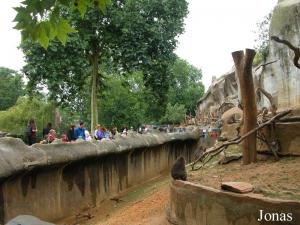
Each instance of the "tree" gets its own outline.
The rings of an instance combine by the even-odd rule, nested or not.
[[[166,106],[168,89],[171,83],[172,77],[169,70],[171,65],[175,60],[175,56],[174,51],[176,47],[177,43],[176,37],[183,32],[184,17],[187,15],[187,4],[185,0],[167,0],[163,1],[159,0],[148,1],[144,0],[128,0],[121,13],[115,17],[115,22],[120,29],[116,29],[117,36],[122,36],[122,38],[116,38],[118,47],[114,48],[117,52],[115,55],[114,60],[120,63],[125,70],[138,69],[143,71],[144,75],[144,81],[147,92],[145,96],[147,102],[151,102],[151,107],[147,111],[148,117],[157,121],[164,113]],[[124,61],[125,56],[128,60]],[[134,63],[128,64],[129,61]]]
[[[270,40],[269,33],[270,25],[272,14],[272,12],[265,16],[264,17],[261,21],[256,24],[257,25],[257,29],[255,32],[257,36],[257,38],[255,41],[255,49],[257,52],[257,53],[254,60],[254,65],[257,65],[262,62],[265,61],[269,53],[270,44]]]
[[[100,124],[111,128],[112,127],[116,126],[120,128],[123,127],[137,127],[145,122],[146,106],[147,105],[144,99],[144,92],[143,75],[140,71],[126,76],[126,78],[115,75],[111,75],[104,80],[106,88],[102,92],[100,96],[98,101],[99,105]]]
[[[45,100],[34,97],[30,99],[24,95],[18,99],[15,105],[9,108],[8,110],[0,112],[0,123],[1,131],[5,131],[17,136],[23,137],[25,130],[27,124],[30,119],[35,119],[39,133],[38,133],[41,138],[41,132],[43,127],[50,121],[54,120],[54,108],[53,104],[49,102],[45,102]]]
[[[65,98],[73,98],[73,102],[83,97],[74,95],[70,97],[71,90],[82,90],[86,82],[90,82],[89,90],[91,91],[91,127],[95,126],[98,120],[96,95],[104,73],[104,71],[100,69],[108,65],[108,69],[116,71],[120,74],[139,69],[143,70],[145,85],[159,100],[155,106],[165,105],[165,97],[168,90],[168,85],[169,79],[167,71],[170,62],[174,56],[173,52],[176,46],[176,36],[183,31],[183,20],[187,12],[187,5],[185,0],[169,0],[162,2],[159,0],[152,1],[144,0],[129,0],[125,2],[121,1],[115,1],[107,10],[105,14],[98,10],[90,9],[85,13],[84,19],[78,14],[71,13],[67,10],[62,13],[70,15],[73,26],[77,31],[77,33],[72,34],[66,43],[65,47],[59,46],[57,42],[51,43],[46,52],[38,46],[31,43],[22,45],[26,56],[27,65],[24,69],[25,73],[33,87],[39,84],[46,84],[52,96],[59,96],[65,93],[64,97],[56,98],[61,101]],[[54,66],[51,66],[52,62],[56,62]]]
[[[177,103],[184,105],[187,110],[187,113],[194,115],[197,102],[204,94],[204,86],[201,81],[202,77],[202,72],[198,69],[193,66],[183,59],[177,58],[175,62],[171,68],[172,77],[173,77],[168,94],[168,101],[173,105]]]
[[[15,71],[4,67],[0,67],[0,112],[1,110],[5,110],[7,109],[15,104],[19,96],[25,95],[24,94],[24,85],[22,80],[22,76]]]
[[[162,119],[161,120],[162,123],[167,123],[178,124],[184,120],[186,113],[186,109],[184,105],[179,104],[171,105],[169,102],[167,105],[166,112]]]
[[[252,49],[246,49],[245,53],[242,51],[237,51],[232,53],[232,55],[236,69],[236,74],[238,78],[239,85],[243,110],[242,131],[242,135],[247,133],[256,128],[257,122],[257,108],[255,95],[253,78],[252,71],[252,65],[256,52]],[[243,142],[243,164],[247,165],[251,163],[256,162],[257,157],[256,146],[256,131],[254,133],[248,136]]]
[[[86,100],[82,96],[87,94],[84,91],[88,82],[87,77],[88,77],[89,67],[88,60],[82,55],[85,49],[85,42],[81,40],[77,34],[71,34],[65,47],[62,47],[59,41],[55,41],[51,42],[50,47],[46,50],[36,43],[34,43],[30,40],[24,41],[21,45],[25,58],[26,65],[23,67],[23,71],[28,80],[27,89],[32,96],[46,87],[49,91],[49,98],[54,101],[57,105],[66,106],[77,111],[82,111],[82,107],[86,107]]]
[[[16,24],[15,28],[21,31],[23,41],[30,39],[38,43],[43,47],[47,49],[50,40],[54,40],[56,38],[64,45],[67,39],[67,35],[76,31],[70,24],[70,17],[65,17],[63,13],[66,7],[68,10],[73,12],[78,10],[82,18],[86,12],[88,8],[92,7],[100,9],[104,12],[106,8],[111,2],[111,0],[41,0],[24,0],[21,6],[15,8],[17,14],[14,20],[18,24]]]

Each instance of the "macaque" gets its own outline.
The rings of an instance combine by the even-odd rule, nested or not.
[[[171,175],[174,180],[181,180],[186,181],[187,179],[187,173],[185,167],[185,160],[181,155],[176,161],[173,166],[171,170]]]

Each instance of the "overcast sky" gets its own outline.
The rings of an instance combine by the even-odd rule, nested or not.
[[[248,48],[253,48],[256,35],[252,32],[256,29],[256,23],[260,20],[272,10],[276,4],[277,0],[217,0],[188,0],[189,4],[189,14],[185,21],[185,33],[179,37],[179,44],[176,53],[198,68],[202,69],[203,75],[203,81],[207,89],[211,82],[211,76],[219,76],[230,70],[233,64],[231,56],[231,52]],[[24,64],[22,57],[22,52],[17,49],[21,39],[19,32],[13,29],[14,24],[12,22],[15,16],[15,12],[12,7],[17,6],[20,0],[1,0],[0,15],[0,65],[11,69],[20,70]]]

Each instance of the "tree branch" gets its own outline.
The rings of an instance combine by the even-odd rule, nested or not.
[[[259,91],[268,98],[269,101],[271,105],[271,109],[272,115],[276,115],[277,106],[276,105],[274,101],[274,100],[273,96],[264,89],[264,88],[259,87],[256,89],[256,93],[257,95]]]
[[[300,64],[298,63],[300,56],[300,48],[298,48],[293,45],[288,41],[283,39],[278,38],[280,37],[275,36],[271,36],[271,40],[273,40],[279,43],[281,43],[288,46],[294,53],[294,57],[293,61],[295,66],[299,69],[300,69]]]
[[[272,64],[278,61],[278,59],[273,61],[272,61],[262,64],[260,64],[260,65],[256,67],[254,71],[256,72],[258,69],[267,65]]]
[[[241,65],[242,61],[242,60],[244,56],[244,52],[242,51],[234,51],[236,52],[232,52],[232,56],[235,64],[236,65],[240,67],[243,66]]]
[[[217,147],[213,147],[207,150],[206,152],[193,162],[192,166],[192,170],[197,170],[195,169],[194,168],[195,164],[200,161],[207,155],[213,153],[214,153],[213,156],[217,155],[229,146],[234,144],[238,144],[241,142],[250,135],[261,129],[266,126],[283,117],[290,113],[293,110],[288,110],[281,112],[276,115],[264,123],[263,123],[254,129],[253,129],[242,136],[232,140],[227,141],[221,145]],[[207,163],[210,159],[206,162]]]

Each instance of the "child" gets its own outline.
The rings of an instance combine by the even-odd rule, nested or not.
[[[48,143],[52,143],[56,138],[56,133],[54,129],[51,129],[48,136]]]
[[[67,135],[63,133],[61,136],[61,139],[64,143],[68,143],[69,141]]]

